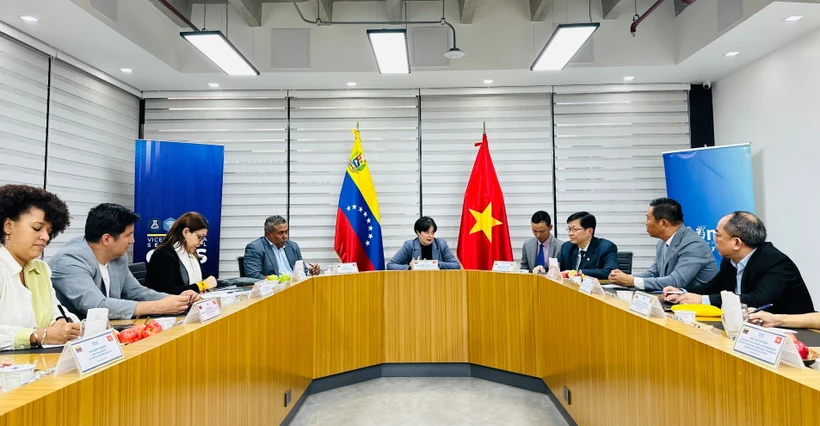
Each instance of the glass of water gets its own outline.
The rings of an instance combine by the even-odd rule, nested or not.
[[[725,313],[721,313],[721,319],[723,326],[724,330],[726,334],[729,339],[734,341],[739,334],[743,324],[748,318],[748,306],[745,304],[741,304],[741,309],[742,321],[738,322],[732,321],[731,323],[727,322],[725,317]]]

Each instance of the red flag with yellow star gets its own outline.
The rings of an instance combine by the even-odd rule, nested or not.
[[[491,270],[494,261],[514,261],[511,245],[504,198],[490,154],[486,134],[484,134],[479,150],[465,193],[457,251],[458,257],[465,269]]]

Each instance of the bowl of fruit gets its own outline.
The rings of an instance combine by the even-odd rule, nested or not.
[[[818,357],[818,353],[813,349],[809,348],[802,342],[796,339],[796,335],[789,333],[788,335],[794,343],[794,345],[802,359],[805,366],[810,366],[815,363]]]

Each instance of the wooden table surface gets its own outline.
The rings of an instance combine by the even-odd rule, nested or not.
[[[572,392],[571,404],[561,402],[579,425],[667,425],[816,424],[820,416],[820,373],[788,367],[772,370],[732,353],[729,339],[673,320],[643,318],[628,312],[628,303],[613,297],[581,294],[574,283],[560,283],[536,275],[474,271],[388,271],[339,276],[319,276],[286,288],[267,298],[246,300],[223,309],[222,316],[206,324],[178,326],[124,348],[126,359],[80,378],[76,372],[57,378],[47,377],[0,396],[0,426],[42,425],[185,425],[278,425],[294,406],[284,407],[284,392],[291,388],[294,403],[304,392],[310,380],[383,363],[467,362],[541,378],[560,400],[565,386]],[[60,354],[19,355],[1,353],[0,360],[36,364],[38,369],[54,367]]]

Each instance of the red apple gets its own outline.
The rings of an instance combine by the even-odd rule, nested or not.
[[[807,359],[809,355],[809,350],[807,346],[802,342],[797,340],[794,344],[798,352],[803,360]]]

